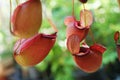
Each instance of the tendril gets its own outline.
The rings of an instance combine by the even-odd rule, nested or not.
[[[96,43],[92,30],[90,28],[89,32],[90,36],[92,39],[93,43]]]
[[[19,1],[17,0],[16,1],[17,6],[19,3]]]
[[[10,0],[9,4],[10,2],[10,15],[9,26],[10,30],[9,28],[11,34],[13,34],[11,26],[11,20],[12,8],[12,1]]]
[[[10,0],[9,4],[10,2],[10,14],[9,27],[10,32],[14,37],[15,35],[13,31],[12,32],[11,20],[12,8],[12,0]]]
[[[56,32],[58,32],[58,29],[57,29],[55,24],[54,24],[52,20],[47,17],[47,19],[51,26],[55,31]]]
[[[47,20],[55,32],[58,32],[58,30],[55,24],[54,23],[47,15],[46,13],[46,7],[44,6],[44,11],[43,12],[44,12],[44,14]],[[44,4],[45,5],[45,4]]]
[[[72,0],[72,16],[74,16],[74,0]]]
[[[83,4],[83,7],[84,11],[83,9],[84,16],[85,28],[86,26],[86,19],[85,8],[85,4]]]

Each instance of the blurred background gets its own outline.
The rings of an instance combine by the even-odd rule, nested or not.
[[[42,1],[46,7],[45,11],[50,19],[51,18],[57,27],[59,31],[58,34],[57,41],[53,48],[50,52],[48,56],[40,63],[37,65],[33,67],[24,67],[20,66],[14,61],[13,52],[13,48],[15,41],[16,43],[16,38],[10,34],[9,29],[10,23],[9,25],[10,15],[10,5],[9,0],[0,0],[0,80],[120,80],[120,63],[117,56],[116,50],[116,46],[115,46],[113,37],[115,31],[120,30],[120,11],[119,6],[117,0],[88,0],[86,7],[87,9],[91,10],[94,16],[94,23],[93,23],[91,28],[94,36],[97,43],[100,43],[107,47],[107,51],[104,53],[103,58],[103,64],[102,64],[100,69],[96,72],[91,74],[86,73],[82,71],[78,68],[77,67],[69,51],[67,50],[65,42],[66,42],[65,31],[66,33],[66,27],[64,24],[64,18],[67,16],[71,15],[72,11],[72,0],[42,0]],[[43,18],[42,27],[39,32],[50,33],[53,31],[51,27],[43,13]],[[83,7],[81,3],[77,0],[75,0],[75,15],[77,19],[80,19],[80,10],[84,8]],[[91,39],[90,35],[88,35],[86,40],[89,45],[92,45],[93,43],[92,39]],[[16,0],[12,0],[12,11],[14,10],[17,5],[15,1]],[[26,0],[19,0],[19,4],[25,1]]]

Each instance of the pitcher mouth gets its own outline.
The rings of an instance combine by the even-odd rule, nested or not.
[[[41,35],[43,38],[54,39],[57,37],[57,32],[52,33],[54,34],[41,34]]]
[[[90,49],[85,47],[80,47],[80,50],[78,54],[73,54],[73,56],[80,57],[84,56],[90,53]]]
[[[120,46],[120,43],[115,44],[118,46]]]
[[[117,43],[116,46],[119,50],[120,47],[120,43]]]
[[[75,27],[82,30],[85,29],[89,29],[89,26],[82,26],[80,22],[81,21],[75,21],[74,24]]]
[[[95,44],[91,46],[90,45],[90,49],[93,51],[96,51],[102,53],[104,53],[106,50],[107,49],[103,46],[99,44]]]

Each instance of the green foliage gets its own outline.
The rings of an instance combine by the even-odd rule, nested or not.
[[[46,13],[51,15],[50,19],[51,18],[52,18],[59,31],[57,35],[58,35],[57,40],[55,45],[43,62],[42,62],[35,67],[40,71],[45,72],[49,65],[51,65],[51,67],[50,68],[52,73],[50,74],[54,75],[55,79],[56,80],[74,80],[74,78],[72,75],[73,72],[76,67],[72,57],[70,53],[68,51],[65,44],[66,38],[65,34],[66,30],[66,26],[64,24],[64,18],[72,14],[72,0],[41,0],[45,3],[47,10],[46,8]],[[87,4],[86,3],[86,8],[90,9],[93,13],[94,17],[94,22],[92,26],[91,25],[91,29],[95,38],[96,43],[100,43],[106,46],[107,50],[104,55],[103,58],[103,64],[107,64],[110,62],[114,62],[115,58],[117,57],[115,44],[114,43],[113,36],[115,31],[120,30],[120,12],[116,0],[89,0]],[[39,31],[41,32],[48,33],[52,33],[53,31],[50,26],[45,16],[44,20],[43,18],[42,29]],[[83,8],[81,3],[76,0],[75,1],[75,15],[77,19],[80,19],[80,10]],[[8,37],[1,29],[0,34],[0,38],[2,33],[4,44],[4,45],[8,43],[6,43],[7,39],[9,39],[4,37]],[[91,39],[90,35],[87,36],[87,41],[89,45],[92,45],[93,43]],[[4,56],[6,56],[5,53]]]
[[[45,60],[43,62],[44,64],[40,64],[40,67],[38,64],[37,68],[42,69],[44,65],[44,69],[45,68],[47,64],[51,63],[52,67],[51,68],[53,75],[54,73],[55,79],[56,80],[73,80],[73,78],[72,73],[75,67],[75,64],[72,57],[68,51],[67,50],[65,46],[65,31],[66,27],[64,24],[64,18],[67,16],[71,15],[72,11],[72,4],[71,0],[58,0],[54,1],[50,0],[45,2],[47,3],[46,4],[50,3],[47,5],[47,9],[49,7],[51,10],[52,17],[58,29],[59,29],[58,36],[56,44]],[[89,2],[85,5],[93,12],[94,18],[94,22],[92,26],[90,27],[93,29],[91,29],[95,38],[95,41],[104,45],[105,47],[106,45],[107,50],[104,54],[103,59],[103,64],[107,64],[110,62],[114,62],[117,56],[114,42],[113,37],[114,33],[116,30],[120,30],[120,19],[117,17],[120,17],[119,11],[118,7],[117,2],[110,0],[111,1],[100,0],[102,1],[98,1],[92,0],[94,1]],[[82,4],[77,1],[75,1],[75,15],[77,19],[80,19],[79,14],[79,13],[82,8]],[[87,40],[88,44],[91,45],[93,44],[93,41],[91,39],[90,35],[88,35]],[[97,6],[92,6],[92,5],[96,5]],[[43,23],[43,25],[47,25]],[[51,4],[53,3],[54,5]],[[62,45],[63,43],[64,45]],[[45,26],[44,27],[45,29]]]

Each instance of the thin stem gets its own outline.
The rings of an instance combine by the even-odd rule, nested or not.
[[[11,21],[12,8],[12,0],[10,0],[9,4],[10,2],[10,14],[9,27],[10,33],[15,36],[15,35],[12,30]]]
[[[52,20],[47,17],[46,17],[51,26],[55,31],[56,32],[58,32],[58,30],[56,26],[55,25]]]
[[[94,36],[91,29],[90,30],[89,32],[92,39],[93,43],[96,43]]]
[[[72,16],[74,16],[74,0],[72,0]]]
[[[83,7],[84,11],[83,9],[84,16],[85,28],[86,26],[86,19],[85,8],[85,4],[83,4]]]
[[[85,8],[85,4],[83,2],[83,10],[84,8],[83,12],[84,10],[83,14],[84,12],[84,16],[85,28],[86,26],[86,22],[87,24],[86,19]],[[95,38],[94,40],[94,36],[91,29],[90,30],[89,32],[93,42],[96,43]]]
[[[10,18],[9,23],[10,31],[12,34],[11,25],[11,20],[12,8],[12,1],[10,0]]]
[[[46,13],[46,7],[44,7],[44,11],[43,11],[45,16],[53,29],[54,29],[55,32],[58,32],[58,30],[56,26],[50,18],[49,19]]]
[[[120,9],[120,0],[118,0],[118,3]]]
[[[11,20],[12,8],[12,1],[10,0],[10,19],[9,24],[11,28]]]
[[[16,1],[17,6],[19,3],[19,1],[17,0]]]
[[[85,4],[83,2],[83,8],[85,11]]]

